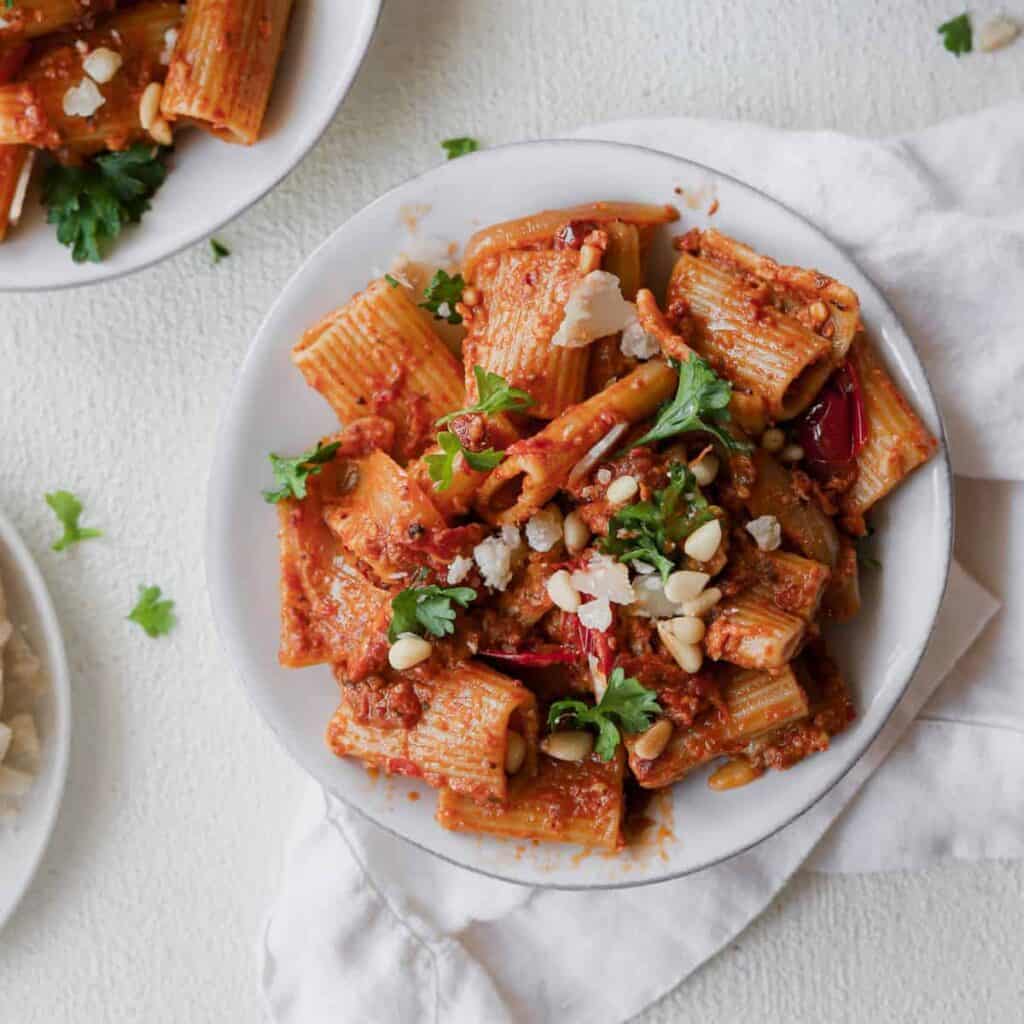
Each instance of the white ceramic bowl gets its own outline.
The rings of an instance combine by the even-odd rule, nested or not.
[[[383,0],[309,0],[296,4],[260,142],[250,147],[231,145],[198,131],[181,132],[171,161],[172,169],[140,225],[127,229],[102,263],[74,264],[68,249],[57,242],[54,227],[46,224],[39,198],[38,179],[27,199],[23,222],[0,248],[0,291],[52,289],[90,284],[115,278],[151,265],[212,234],[269,192],[299,163],[323,134],[349,89],[368,48]]]
[[[43,579],[28,550],[8,520],[0,513],[0,574],[9,605],[8,615],[16,628],[25,627],[30,645],[41,660],[48,690],[36,710],[42,748],[41,770],[16,819],[11,824],[0,824],[0,929],[4,925],[30,884],[55,824],[66,777],[70,737],[71,705],[68,668],[59,624]]]
[[[899,701],[924,650],[944,591],[952,534],[949,466],[943,451],[879,508],[875,542],[884,570],[864,576],[864,609],[854,624],[833,630],[835,651],[852,685],[860,718],[829,750],[784,773],[771,773],[751,786],[726,793],[711,792],[702,773],[674,787],[657,807],[674,838],[612,856],[580,857],[577,848],[500,841],[445,832],[434,821],[434,800],[427,788],[405,780],[373,780],[359,764],[334,757],[322,740],[338,699],[336,685],[326,666],[290,672],[277,666],[278,568],[275,510],[261,501],[260,490],[271,482],[266,453],[299,451],[337,426],[331,410],[290,363],[288,350],[304,329],[356,291],[408,243],[401,216],[411,203],[425,207],[419,230],[423,235],[462,242],[479,226],[542,209],[604,199],[678,203],[677,187],[719,199],[715,226],[782,260],[820,268],[859,291],[864,319],[897,380],[932,431],[941,436],[941,421],[913,346],[879,293],[849,258],[810,224],[779,204],[734,179],[675,157],[623,144],[555,140],[502,147],[447,163],[381,197],[338,229],[293,277],[272,309],[250,349],[222,420],[208,494],[207,572],[213,608],[228,653],[256,705],[294,758],[322,785],[384,827],[442,857],[476,870],[516,882],[567,887],[620,886],[667,879],[701,869],[748,848],[796,818],[832,787],[865,749]],[[652,254],[657,279],[665,280],[672,257],[667,230]],[[705,226],[706,216],[683,207],[683,226]],[[413,788],[421,788],[423,799],[406,799]]]

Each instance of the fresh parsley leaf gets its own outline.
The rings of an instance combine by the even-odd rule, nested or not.
[[[47,221],[57,226],[58,241],[71,248],[74,262],[101,262],[114,240],[128,224],[137,223],[150,205],[149,200],[165,180],[167,171],[160,147],[139,143],[124,151],[107,153],[80,167],[53,165],[46,172],[43,182],[43,203],[48,209]]]
[[[476,590],[468,587],[458,587],[442,588],[435,585],[406,588],[392,599],[392,618],[388,634],[389,641],[394,642],[402,633],[430,634],[439,638],[453,633],[456,613],[453,603],[465,609],[477,596]]]
[[[459,416],[468,413],[495,414],[505,412],[520,412],[535,404],[534,399],[525,391],[511,386],[501,375],[486,371],[483,367],[476,365],[473,372],[477,383],[478,401],[471,406],[451,412],[437,421],[437,425],[444,425]]]
[[[438,268],[424,292],[424,302],[418,304],[432,313],[436,319],[446,320],[449,324],[457,325],[462,323],[462,317],[455,309],[455,305],[461,300],[465,282],[461,274],[450,276],[442,269]]]
[[[685,362],[669,360],[679,375],[676,395],[662,406],[651,429],[629,447],[634,448],[680,434],[696,431],[704,431],[716,438],[727,451],[746,452],[752,450],[752,446],[736,439],[719,425],[729,421],[730,415],[728,408],[732,392],[731,383],[717,376],[706,361],[692,354]]]
[[[469,137],[457,137],[441,141],[441,146],[445,151],[448,161],[479,150],[479,144],[476,139]]]
[[[973,48],[973,41],[972,28],[969,13],[965,12],[939,26],[938,33],[942,36],[945,49],[958,57],[962,54],[971,52]]]
[[[174,600],[161,600],[161,589],[157,586],[140,586],[140,598],[127,618],[139,624],[150,637],[157,637],[168,634],[176,623],[176,617],[173,612]]]
[[[210,243],[214,265],[218,264],[223,259],[229,257],[231,253],[230,249],[216,238],[211,238]]]
[[[669,469],[669,485],[664,489],[653,493],[652,500],[640,502],[622,509],[610,519],[607,534],[600,542],[600,549],[624,563],[639,561],[655,566],[665,581],[676,566],[672,556],[679,542],[713,517],[707,500],[700,490],[692,473],[684,465],[674,464]]]
[[[443,451],[425,456],[429,475],[435,483],[435,490],[442,491],[448,489],[452,483],[455,460],[460,451],[471,469],[485,471],[495,468],[504,458],[504,452],[490,448],[480,452],[474,452],[463,447],[457,435],[450,431],[442,431],[437,436],[437,442]]]
[[[45,500],[57,517],[64,529],[63,535],[51,545],[54,551],[62,551],[74,544],[84,540],[102,536],[101,530],[79,527],[79,520],[83,507],[79,499],[71,492],[60,490],[55,492],[45,494]]]
[[[645,689],[636,678],[626,677],[621,667],[615,667],[608,680],[608,685],[599,703],[592,707],[579,700],[562,700],[554,702],[549,709],[548,724],[550,728],[557,726],[562,719],[568,719],[577,726],[593,726],[599,731],[595,749],[601,760],[610,761],[621,740],[620,730],[630,733],[644,732],[651,724],[651,717],[663,711],[657,701],[655,691]]]
[[[332,460],[339,446],[339,441],[324,445],[318,442],[316,447],[295,458],[287,458],[271,453],[269,456],[276,482],[282,485],[276,490],[263,492],[264,499],[269,503],[276,503],[288,497],[301,499],[306,497],[308,478],[321,472],[324,465]]]
[[[395,277],[388,273],[387,272],[384,276],[385,281],[393,288],[397,288],[399,285],[399,281]]]
[[[14,0],[4,0],[4,5],[5,9],[9,9],[13,8]]]

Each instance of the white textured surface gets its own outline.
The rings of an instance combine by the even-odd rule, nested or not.
[[[38,556],[66,628],[77,703],[68,795],[55,838],[33,891],[0,939],[2,1018],[30,1024],[70,1021],[254,1021],[260,1018],[252,946],[300,779],[243,699],[217,647],[204,596],[201,555],[203,493],[219,403],[269,301],[300,260],[337,223],[381,191],[438,159],[437,139],[467,131],[491,143],[567,132],[582,123],[643,113],[752,118],[782,125],[884,133],[917,126],[1020,94],[1024,85],[1024,46],[958,61],[941,49],[934,27],[956,10],[941,2],[790,2],[780,11],[754,0],[727,6],[584,0],[561,0],[554,24],[549,0],[388,0],[375,44],[346,106],[319,148],[276,193],[222,234],[235,255],[214,269],[203,246],[127,281],[54,296],[0,296],[0,501]],[[911,875],[799,878],[745,937],[646,1015],[650,1021],[733,1021],[742,1013],[796,1021],[1013,1020],[1022,1002],[1024,870],[1019,864],[942,867]],[[77,490],[108,537],[62,557],[46,549],[54,528],[41,492],[61,486]],[[158,582],[177,602],[182,624],[171,639],[152,641],[123,620],[140,582]]]

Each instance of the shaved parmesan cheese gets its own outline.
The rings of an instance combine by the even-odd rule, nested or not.
[[[585,627],[603,632],[611,626],[612,620],[612,614],[609,601],[604,598],[598,598],[580,606],[577,613],[579,620]]]
[[[563,516],[558,506],[552,504],[543,509],[528,520],[525,529],[526,537],[529,547],[538,552],[546,552],[550,550],[561,540],[563,533]]]
[[[107,83],[114,77],[122,65],[123,59],[120,54],[106,47],[98,47],[83,60],[82,66],[85,73],[98,83]]]
[[[680,615],[680,605],[672,601],[666,596],[663,582],[659,574],[651,574],[635,579],[633,584],[636,598],[629,611],[636,616],[656,619],[673,617]]]
[[[656,337],[646,332],[636,317],[623,329],[620,345],[621,352],[626,356],[646,360],[651,358],[660,352],[660,343]]]
[[[171,28],[166,31],[164,35],[164,48],[159,56],[159,60],[162,65],[169,65],[171,61],[178,37],[178,29]]]
[[[495,590],[504,591],[512,577],[514,549],[499,536],[491,536],[480,542],[473,550],[473,557],[480,571],[486,586]]]
[[[609,450],[613,448],[618,441],[628,429],[629,423],[619,423],[610,429],[604,437],[596,443],[570,471],[567,482],[568,487],[572,487],[587,476],[593,468]]]
[[[23,209],[28,187],[36,158],[37,151],[33,149],[28,151],[18,178],[8,212],[8,223],[13,226],[18,225]]]
[[[450,565],[447,573],[446,580],[449,585],[453,585],[461,582],[466,578],[474,563],[472,558],[466,557],[461,555],[457,555]]]
[[[62,104],[63,112],[70,117],[91,117],[106,101],[95,83],[90,78],[85,78],[76,86],[72,86],[65,92]]]
[[[759,549],[763,551],[771,551],[779,548],[782,540],[781,527],[777,518],[772,515],[763,515],[749,522],[746,526],[746,530],[754,539]]]
[[[554,345],[571,348],[583,347],[599,339],[622,331],[636,316],[635,306],[623,298],[620,291],[620,282],[616,276],[605,271],[596,270],[589,273],[575,286],[566,304],[564,318],[552,341]]]
[[[601,554],[593,554],[584,569],[573,572],[570,579],[573,586],[579,591],[605,600],[624,605],[632,604],[636,597],[630,581],[627,566],[616,561],[609,556]]]

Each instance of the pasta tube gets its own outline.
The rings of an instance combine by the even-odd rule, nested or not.
[[[293,0],[190,0],[183,27],[176,45],[161,102],[161,112],[168,121],[188,120],[228,142],[250,145],[258,140],[282,50]]]

